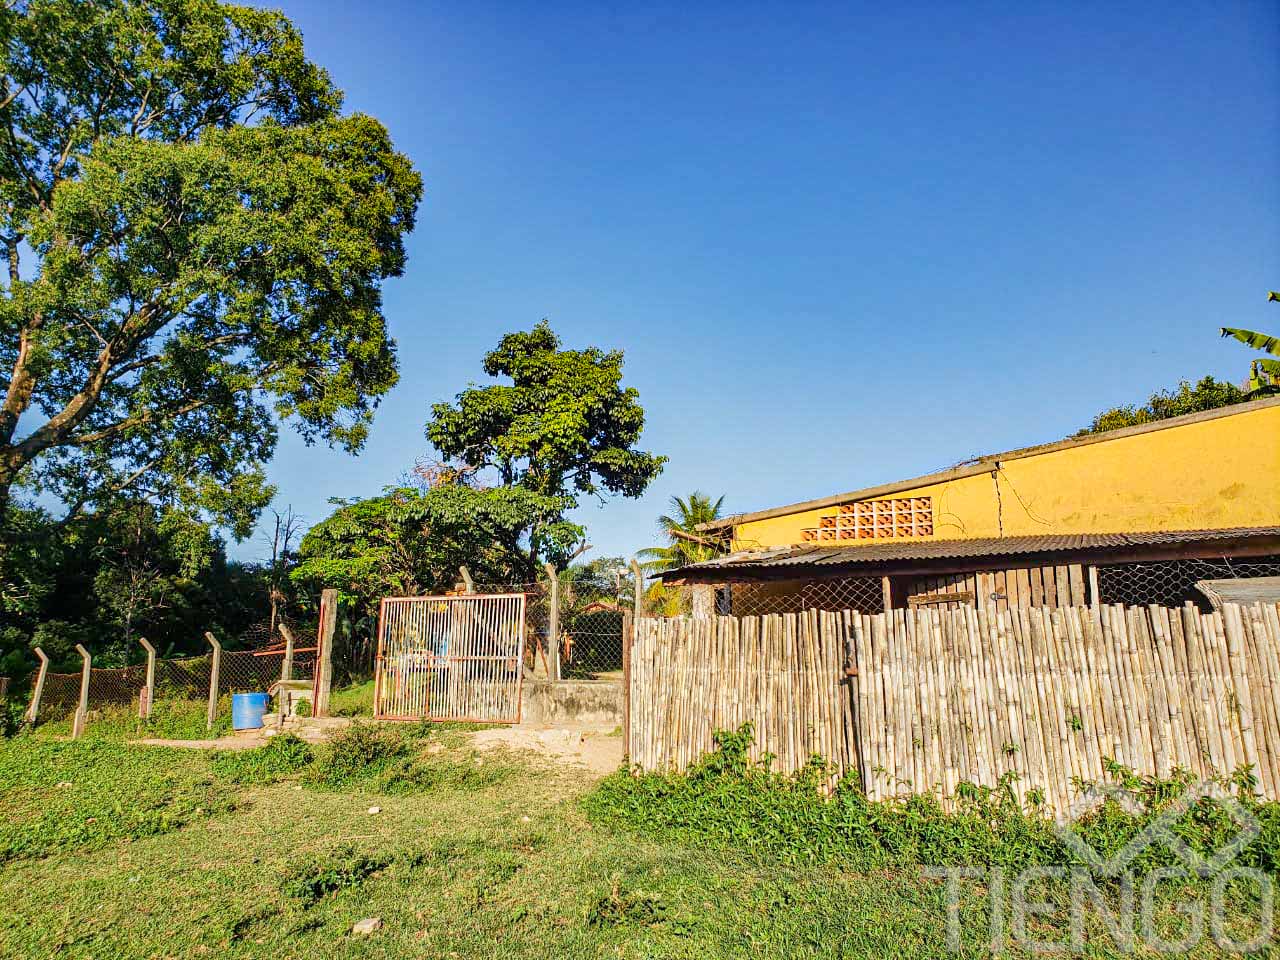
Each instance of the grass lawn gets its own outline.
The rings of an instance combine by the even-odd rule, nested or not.
[[[945,949],[943,886],[909,869],[854,874],[836,866],[796,867],[663,841],[595,824],[584,815],[580,799],[593,786],[584,773],[499,754],[476,755],[463,731],[422,728],[406,735],[411,762],[375,758],[373,775],[364,777],[342,758],[329,762],[327,779],[277,763],[219,759],[208,753],[133,746],[106,738],[70,743],[28,736],[0,742],[0,894],[0,956],[29,958],[263,957],[274,958],[689,957],[693,958],[799,956],[938,957]],[[986,911],[977,886],[964,888],[965,956],[985,956]],[[351,933],[353,923],[380,916],[383,927],[367,937]],[[1046,937],[1066,927],[1060,919],[1044,918]],[[1104,942],[1091,955],[1109,955]]]

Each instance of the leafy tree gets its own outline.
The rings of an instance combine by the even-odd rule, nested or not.
[[[1157,421],[1191,413],[1223,407],[1242,402],[1248,399],[1246,392],[1231,384],[1207,375],[1193,386],[1186,380],[1181,381],[1175,391],[1164,390],[1152,394],[1147,403],[1140,407],[1131,405],[1112,408],[1097,415],[1089,426],[1077,432],[1074,436],[1079,437]]]
[[[421,181],[376,119],[341,113],[342,98],[324,70],[306,59],[299,33],[282,14],[203,0],[18,0],[0,9],[4,67],[0,80],[0,252],[8,266],[0,307],[0,507],[7,505],[15,483],[57,495],[73,513],[104,505],[121,492],[206,511],[244,537],[269,496],[261,466],[275,449],[277,420],[291,423],[306,438],[359,449],[376,403],[397,379],[396,356],[381,309],[380,283],[404,269],[403,235],[413,227]]]
[[[564,513],[578,505],[580,495],[639,497],[661,470],[666,458],[635,449],[643,428],[644,414],[635,389],[621,387],[623,353],[590,347],[582,350],[561,349],[561,342],[544,319],[530,331],[507,334],[484,359],[485,374],[512,381],[468,388],[457,396],[456,403],[436,403],[425,433],[442,454],[472,471],[492,473],[498,479],[494,487],[457,486],[453,506],[462,517],[470,513],[503,517],[503,524],[495,529],[500,546],[514,559],[521,579],[534,579],[544,558],[563,568],[572,559],[585,531],[564,518]]]
[[[670,570],[688,564],[710,559],[724,552],[723,544],[697,529],[699,525],[720,519],[724,495],[713,501],[709,496],[699,491],[694,491],[685,498],[672,496],[669,502],[672,513],[661,515],[657,522],[660,533],[667,540],[666,544],[641,550],[637,555],[643,558],[642,565],[650,571]]]
[[[344,601],[367,614],[374,612],[381,597],[439,592],[453,587],[460,579],[459,567],[466,564],[480,582],[507,582],[518,576],[512,568],[524,558],[510,554],[502,544],[511,543],[528,523],[554,519],[537,515],[537,505],[544,499],[520,489],[501,496],[497,491],[476,489],[457,477],[423,489],[401,487],[389,489],[383,496],[364,500],[334,501],[338,509],[328,518],[312,528],[301,541],[298,564],[289,576],[313,595],[325,587],[338,588]]]
[[[1252,361],[1247,387],[1251,396],[1260,396],[1280,392],[1280,359],[1259,358]],[[1252,348],[1280,357],[1280,338],[1245,329],[1224,327],[1220,329],[1220,334],[1225,337],[1232,337]],[[1280,302],[1280,293],[1271,290],[1268,295],[1268,302]]]

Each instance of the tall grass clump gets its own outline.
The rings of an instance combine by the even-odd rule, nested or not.
[[[233,783],[242,784],[268,784],[303,770],[313,761],[313,750],[308,744],[293,734],[282,734],[274,737],[263,747],[237,751],[222,751],[214,754],[211,766],[215,774]]]
[[[860,870],[917,865],[968,865],[1019,868],[1034,865],[1084,865],[1041,809],[1019,805],[1009,774],[994,788],[962,784],[947,810],[934,794],[924,793],[889,801],[869,801],[854,775],[841,778],[829,792],[831,767],[818,757],[792,776],[780,774],[747,756],[754,735],[749,724],[736,731],[717,731],[716,749],[683,774],[643,774],[622,770],[605,779],[583,802],[590,817],[601,823],[702,846],[736,850],[751,856],[797,864],[838,863]],[[1192,777],[1180,771],[1169,781],[1140,777],[1113,763],[1111,776],[1136,794],[1140,808],[1132,813],[1109,799],[1070,827],[1103,856],[1121,849],[1189,787]],[[1247,769],[1232,779],[1240,801],[1258,821],[1262,831],[1232,862],[1280,873],[1280,804],[1253,799]],[[1239,833],[1239,826],[1226,804],[1202,797],[1176,820],[1173,830],[1193,849],[1209,856]],[[1179,863],[1171,852],[1159,843],[1148,846],[1132,865],[1137,874]]]

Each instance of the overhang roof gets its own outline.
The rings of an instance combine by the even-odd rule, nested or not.
[[[1117,533],[1050,534],[988,538],[932,540],[901,540],[858,546],[803,545],[751,551],[743,551],[662,573],[663,579],[672,580],[694,575],[793,571],[798,575],[809,569],[830,573],[847,566],[865,567],[913,562],[978,560],[985,558],[1140,551],[1146,548],[1197,547],[1210,556],[1215,543],[1274,545],[1280,552],[1280,526]]]
[[[743,523],[833,507],[852,501],[884,497],[897,493],[989,472],[1001,462],[1039,455],[1247,413],[1274,406],[1280,406],[1280,396],[1262,399],[1194,413],[1130,427],[982,456],[944,471],[859,489],[818,499],[798,502],[783,506],[734,515],[698,525],[697,529],[703,531],[722,529]]]
[[[1258,603],[1272,604],[1280,603],[1280,576],[1208,580],[1197,581],[1196,586],[1210,601],[1215,609],[1220,609],[1223,603],[1253,604]]]

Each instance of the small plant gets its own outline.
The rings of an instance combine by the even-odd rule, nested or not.
[[[264,747],[243,751],[225,751],[215,754],[212,763],[213,773],[233,783],[242,784],[252,783],[263,784],[271,783],[305,768],[313,761],[313,750],[308,744],[292,734],[284,734],[275,737]]]
[[[1081,718],[1078,714],[1072,714],[1068,720],[1068,725],[1071,730],[1075,732],[1081,732],[1083,729],[1083,722]]]
[[[371,876],[387,867],[392,859],[388,857],[374,857],[358,853],[349,845],[344,845],[326,855],[302,861],[287,871],[281,879],[280,890],[285,897],[298,902],[304,907],[310,907],[325,897],[338,891],[358,886]]]

